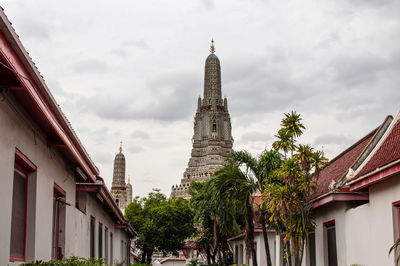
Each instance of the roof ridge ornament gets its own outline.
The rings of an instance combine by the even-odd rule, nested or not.
[[[213,55],[214,54],[216,50],[215,49],[214,45],[214,41],[212,38],[211,44],[210,51]]]

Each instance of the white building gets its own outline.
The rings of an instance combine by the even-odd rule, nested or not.
[[[310,242],[304,265],[353,265],[351,264],[374,266],[395,265],[394,254],[388,255],[388,251],[396,239],[400,237],[400,112],[395,119],[389,115],[381,125],[335,158],[330,163],[321,173],[318,183],[318,188],[314,197],[313,206],[316,223],[315,231],[310,236]]]
[[[10,265],[37,260],[47,260],[72,256],[91,257],[104,257],[107,263],[129,262],[129,252],[130,240],[134,235],[132,228],[128,225],[101,178],[99,172],[56,102],[4,13],[0,9],[0,183],[0,265]]]
[[[317,188],[311,200],[316,225],[315,230],[310,233],[302,265],[307,266],[348,266],[352,265],[375,266],[396,265],[395,258],[400,255],[398,253],[388,255],[389,249],[400,236],[400,111],[395,118],[388,116],[382,124],[330,161],[329,165],[322,170],[319,177],[316,181]],[[246,256],[245,243],[243,233],[230,239],[234,255],[234,263],[252,265],[251,256]],[[279,266],[285,265],[282,258],[283,251],[280,244],[280,239],[271,230],[268,234],[272,265]],[[255,234],[256,252],[258,265],[266,265],[266,257],[261,229],[255,228]]]
[[[253,265],[252,262],[251,254],[247,254],[246,249],[245,236],[245,232],[242,233],[229,239],[228,240],[233,250],[233,255],[234,263],[238,265],[246,264],[250,266]],[[254,240],[256,252],[257,261],[257,265],[267,265],[267,261],[266,256],[264,240],[262,230],[261,228],[254,228]],[[269,248],[270,252],[271,260],[273,265],[280,265],[280,245],[279,236],[277,236],[274,230],[267,230]]]

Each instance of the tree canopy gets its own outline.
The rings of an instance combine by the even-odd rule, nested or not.
[[[150,263],[153,252],[158,251],[165,253],[171,253],[175,254],[183,248],[186,239],[193,235],[195,231],[193,220],[194,213],[189,204],[189,201],[182,198],[172,198],[168,199],[156,189],[149,193],[147,197],[140,198],[136,197],[125,209],[125,215],[130,224],[138,234],[137,247],[142,251],[142,263]]]

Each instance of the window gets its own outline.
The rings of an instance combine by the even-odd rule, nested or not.
[[[54,184],[53,203],[53,224],[52,247],[52,259],[63,259],[65,252],[65,205],[67,204],[65,200],[66,195],[64,190],[56,184]]]
[[[235,253],[234,251],[235,256],[234,263],[238,264],[238,260],[239,256],[238,251],[238,245],[235,245]]]
[[[400,239],[400,201],[397,201],[392,203],[393,209],[393,223],[394,221],[393,227],[394,225],[393,232],[393,239],[394,243],[399,237]],[[396,259],[399,255],[398,248],[397,250],[395,250],[394,256]]]
[[[26,257],[27,228],[28,212],[28,187],[29,181],[28,181],[30,173],[36,171],[36,166],[17,149],[15,155],[12,197],[11,229],[10,246],[10,261],[25,261]]]
[[[94,247],[95,237],[95,219],[92,215],[90,221],[90,257],[93,258],[95,257]]]
[[[392,204],[393,206],[394,230],[394,235],[396,241],[400,236],[400,201],[397,201]]]
[[[316,254],[315,237],[315,231],[311,231],[309,234],[309,244],[308,242],[309,250],[309,266],[316,266]]]
[[[242,253],[244,253],[244,249],[242,244],[240,245],[239,256],[238,265],[242,265],[244,262],[243,258],[244,254]]]
[[[81,211],[82,212],[86,214],[86,206],[87,196],[86,192],[82,191],[76,191],[75,198],[75,207]]]
[[[114,233],[110,232],[110,263],[112,266],[113,262],[113,234]]]
[[[336,239],[335,224],[335,220],[331,220],[331,221],[324,223],[327,238],[326,239],[327,248],[328,256],[328,265],[331,266],[337,266],[337,256]]]
[[[109,228],[105,227],[105,252],[104,256],[105,258],[105,263],[106,265],[109,264],[108,259],[108,244],[109,246],[108,241],[108,229]]]
[[[10,259],[14,261],[25,261],[25,252],[26,230],[27,195],[27,181],[28,177],[27,173],[16,165],[14,172],[13,192],[12,209],[11,235],[10,252]]]
[[[212,132],[217,132],[217,127],[215,121],[212,126]]]
[[[102,241],[103,239],[102,240],[103,233],[102,235],[103,231],[102,233],[103,227],[102,229],[102,225],[99,221],[98,236],[98,256],[99,258],[103,257],[102,250]]]
[[[120,257],[122,261],[124,258],[124,244],[123,240],[121,240],[120,251]]]

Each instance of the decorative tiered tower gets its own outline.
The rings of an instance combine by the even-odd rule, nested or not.
[[[194,120],[194,135],[192,139],[193,145],[191,157],[181,180],[181,185],[172,185],[171,197],[177,197],[190,198],[186,190],[192,182],[201,182],[209,178],[215,171],[223,166],[225,160],[232,150],[233,139],[231,133],[231,125],[226,96],[222,101],[221,84],[221,75],[220,62],[218,58],[215,54],[214,42],[212,41],[210,52],[212,53],[207,57],[205,64],[204,95],[203,99],[198,98],[197,110]]]
[[[125,183],[125,165],[126,167],[125,157],[122,151],[122,144],[121,142],[119,153],[115,156],[114,165],[113,180],[111,189],[111,193],[113,196],[117,204],[120,209],[124,209],[132,200],[132,185],[130,184],[130,180],[128,180],[128,184]]]

